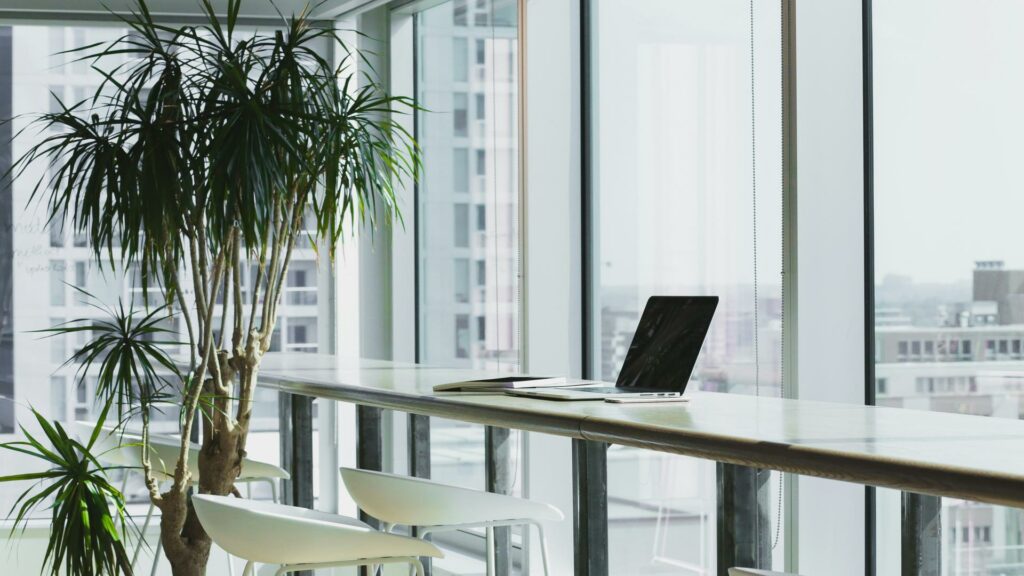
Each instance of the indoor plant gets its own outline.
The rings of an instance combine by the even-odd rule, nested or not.
[[[77,49],[76,56],[101,72],[105,80],[93,97],[40,116],[33,122],[49,134],[13,165],[15,177],[35,161],[50,163],[48,173],[36,183],[33,197],[46,204],[51,222],[63,222],[88,237],[98,264],[122,270],[138,266],[146,299],[172,307],[186,327],[188,358],[169,392],[180,396],[181,450],[170,489],[160,492],[148,462],[144,463],[148,494],[161,512],[161,542],[176,576],[203,574],[212,544],[189,506],[188,440],[195,418],[202,421],[199,492],[224,495],[232,492],[246,445],[259,366],[270,345],[292,251],[298,241],[326,247],[331,258],[343,235],[357,225],[385,225],[398,215],[394,192],[398,180],[416,177],[420,162],[415,142],[390,116],[414,107],[408,99],[390,96],[367,75],[355,76],[361,55],[345,48],[335,30],[310,22],[308,12],[283,19],[281,28],[266,36],[237,30],[241,0],[228,0],[226,14],[218,15],[209,0],[202,0],[204,25],[176,27],[156,22],[143,0],[138,0],[134,12],[123,20],[131,31],[116,42]],[[166,395],[162,378],[134,378],[134,369],[155,361],[149,354],[131,355],[124,369],[101,371],[98,390],[118,407],[120,419],[140,413],[146,438],[152,399]],[[326,60],[315,48],[330,41],[345,55],[338,66]],[[243,265],[257,270],[252,285],[243,285]],[[98,360],[110,351],[104,344],[95,346]]]

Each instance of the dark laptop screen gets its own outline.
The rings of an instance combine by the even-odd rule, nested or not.
[[[718,297],[666,296],[654,296],[648,300],[615,385],[621,388],[644,388],[684,392],[718,304]]]

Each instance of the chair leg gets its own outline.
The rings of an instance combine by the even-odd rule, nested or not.
[[[278,486],[276,480],[272,479],[267,479],[270,485],[272,496],[272,500],[274,503],[278,503]]]
[[[551,576],[550,571],[547,542],[542,524],[536,523],[538,524],[534,524],[538,531],[543,567],[545,576]]]
[[[228,573],[230,575],[232,575],[234,571],[233,566],[233,560],[231,555],[225,551],[226,557],[227,557]]]
[[[425,572],[423,564],[417,559],[412,559],[410,563],[411,563],[412,567],[415,571],[415,576],[425,576]]]
[[[162,539],[158,537],[158,544],[155,551],[151,571],[151,576],[156,576],[158,566],[159,562],[162,552]]]
[[[251,561],[247,561],[243,570],[243,576],[253,576],[254,572],[254,561],[249,560]]]
[[[139,535],[139,539],[132,557],[131,566],[134,570],[135,566],[142,548],[145,544],[145,538],[153,516],[155,508],[155,505],[151,502],[144,523]]]
[[[486,576],[495,576],[495,566],[496,562],[495,555],[495,546],[494,527],[486,527]]]

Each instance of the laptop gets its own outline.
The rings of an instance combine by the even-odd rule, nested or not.
[[[717,296],[652,296],[647,302],[614,387],[602,382],[579,381],[585,385],[568,388],[520,389],[506,391],[509,395],[556,400],[597,400],[625,398],[680,398],[684,392],[708,331],[719,300]]]

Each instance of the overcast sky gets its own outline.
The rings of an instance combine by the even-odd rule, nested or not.
[[[1005,260],[1009,267],[1024,268],[1024,29],[1024,2],[1015,0],[888,0],[874,3],[875,141],[876,177],[876,276],[880,282],[888,274],[908,275],[916,281],[945,282],[968,278],[975,260]]]

